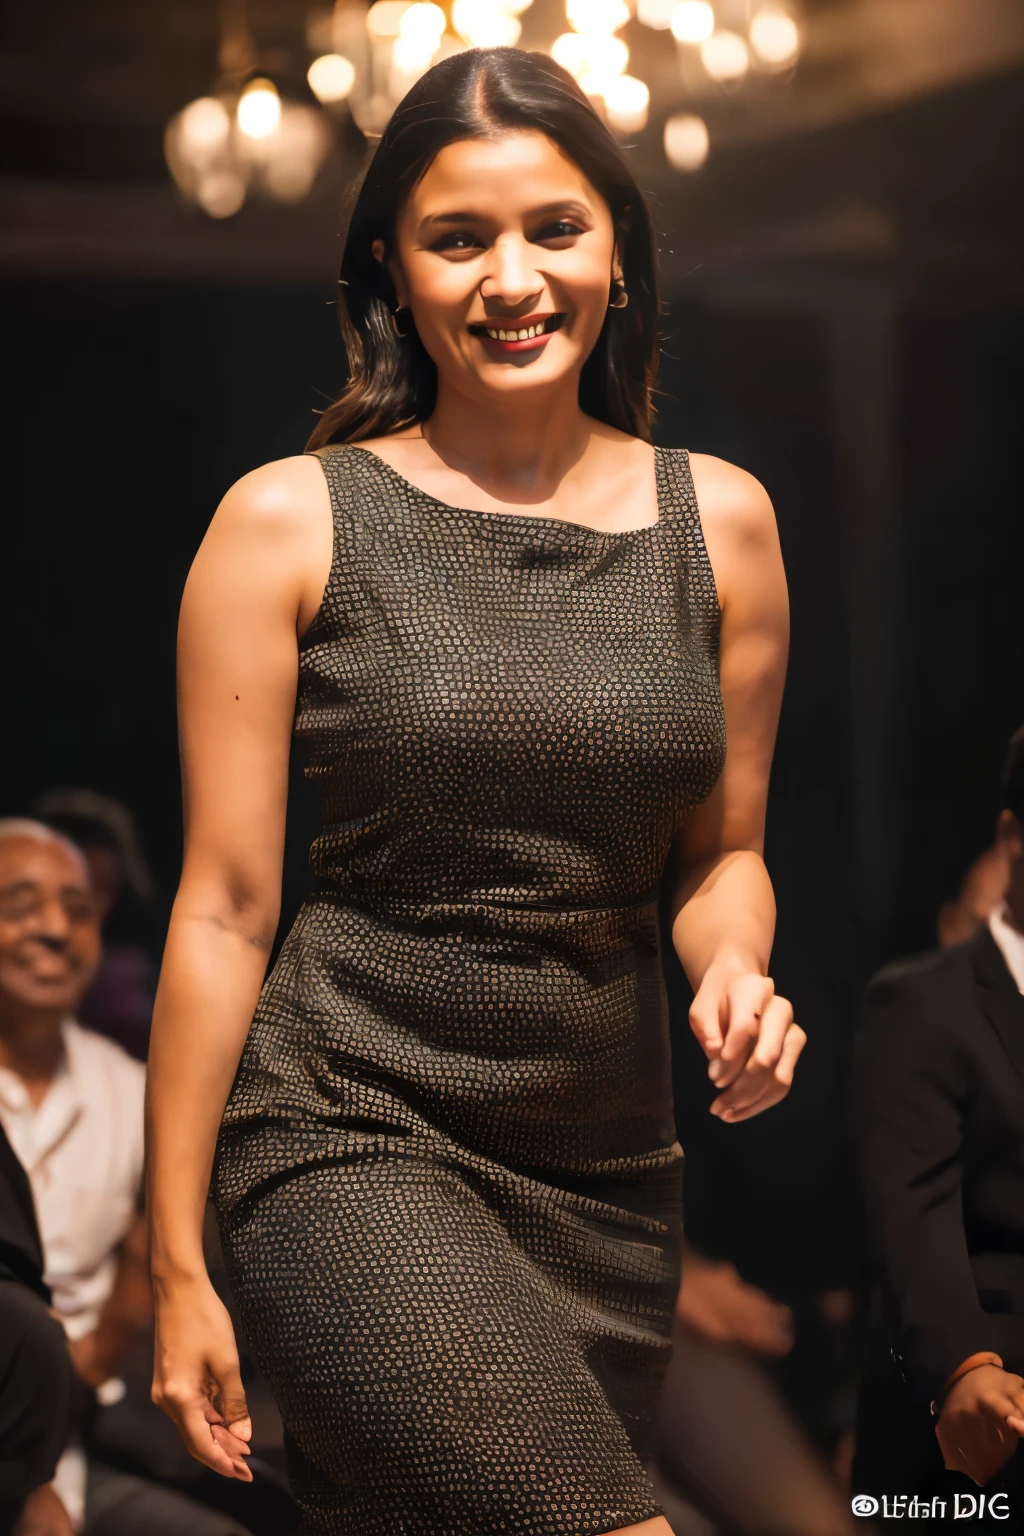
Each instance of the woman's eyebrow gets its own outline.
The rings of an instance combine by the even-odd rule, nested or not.
[[[478,222],[488,222],[490,216],[483,213],[463,210],[456,210],[427,215],[421,220],[420,229],[435,225],[464,224]],[[578,217],[591,218],[590,210],[583,204],[572,198],[552,200],[528,211],[527,217],[532,219],[556,212],[575,213]]]

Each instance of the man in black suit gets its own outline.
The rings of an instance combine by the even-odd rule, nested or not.
[[[938,1530],[937,1520],[972,1518],[971,1530],[1024,1530],[1024,1317],[1024,726],[1010,743],[997,836],[1010,868],[1008,893],[973,939],[915,961],[888,967],[869,986],[857,1040],[854,1081],[854,1128],[859,1152],[866,1231],[876,1283],[867,1335],[853,1480],[866,1514],[875,1498],[879,1512]]]

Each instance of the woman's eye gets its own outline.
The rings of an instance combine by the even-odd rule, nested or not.
[[[582,233],[581,228],[570,220],[556,221],[556,222],[546,227],[535,237],[538,242],[545,242],[576,237]]]
[[[461,251],[470,250],[478,246],[480,242],[474,235],[466,231],[453,231],[442,238],[433,248],[440,251]]]

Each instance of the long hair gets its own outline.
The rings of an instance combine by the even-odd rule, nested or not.
[[[445,59],[426,72],[398,105],[354,194],[347,223],[339,286],[339,316],[350,376],[339,398],[323,412],[307,448],[383,435],[429,417],[436,399],[437,369],[414,329],[400,338],[390,320],[398,299],[386,268],[372,255],[372,241],[382,239],[388,256],[394,250],[396,224],[403,202],[442,148],[455,141],[523,130],[543,132],[579,167],[606,202],[612,216],[629,304],[623,309],[609,309],[602,331],[580,374],[579,401],[582,411],[631,435],[651,441],[652,399],[658,356],[655,233],[648,206],[618,146],[571,75],[544,54],[502,47],[469,49]]]

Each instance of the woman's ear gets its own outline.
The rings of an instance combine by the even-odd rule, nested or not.
[[[398,306],[403,306],[407,303],[404,294],[404,287],[397,261],[394,257],[388,258],[386,244],[383,239],[378,237],[371,243],[371,252],[374,258],[385,270],[392,283],[395,293]]]

